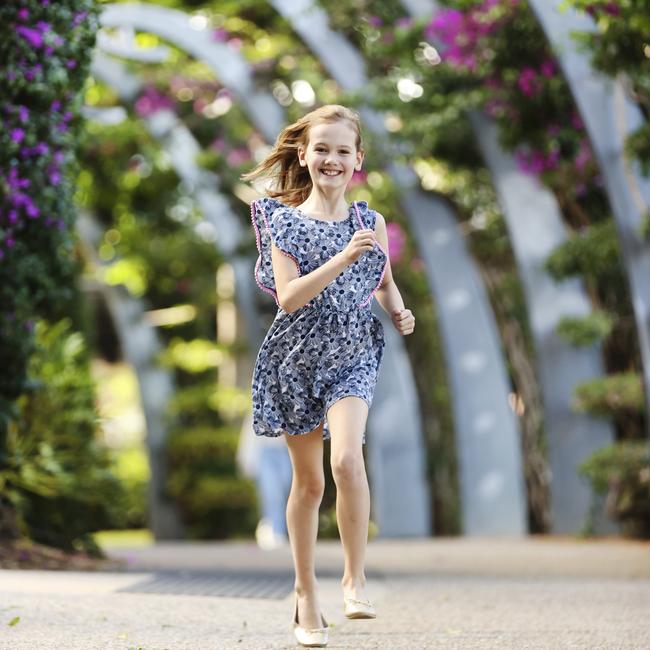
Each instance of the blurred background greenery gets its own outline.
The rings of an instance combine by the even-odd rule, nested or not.
[[[219,177],[219,189],[250,235],[241,253],[255,254],[246,190],[238,179],[265,152],[265,139],[251,124],[233,94],[205,64],[150,31],[137,31],[131,45],[145,51],[168,47],[164,62],[117,58],[141,86],[129,102],[88,71],[104,3],[72,0],[46,5],[28,0],[0,8],[0,47],[7,63],[0,80],[7,126],[0,135],[3,183],[0,276],[2,323],[0,413],[0,539],[23,537],[62,549],[101,554],[96,530],[147,530],[150,469],[137,373],[125,358],[123,336],[108,305],[106,287],[118,289],[144,309],[158,336],[157,366],[166,371],[174,391],[163,417],[167,432],[165,494],[177,507],[189,538],[251,538],[260,512],[253,483],[239,473],[235,458],[242,420],[249,407],[250,351],[241,333],[226,341],[219,337],[218,312],[233,302],[229,294],[220,295],[218,273],[225,263],[193,188],[178,175],[161,140],[153,136],[146,120],[170,109],[200,145],[199,165]],[[367,0],[320,0],[334,29],[344,34],[364,56],[370,82],[361,94],[344,92],[270,4],[257,0],[165,1],[148,3],[185,11],[251,64],[255,86],[270,91],[292,121],[320,103],[369,104],[382,113],[391,141],[379,141],[368,132],[365,171],[354,176],[348,198],[367,200],[390,220],[393,270],[407,304],[418,317],[418,329],[404,340],[416,380],[424,431],[435,535],[452,535],[460,532],[458,482],[453,418],[435,307],[409,224],[398,210],[396,185],[380,163],[387,155],[414,168],[424,189],[439,192],[454,205],[460,229],[482,274],[497,321],[521,425],[530,444],[525,450],[529,532],[548,533],[548,498],[544,485],[544,421],[526,308],[509,238],[491,180],[475,141],[466,112],[479,107],[497,122],[502,146],[515,154],[522,170],[535,175],[556,196],[569,237],[545,262],[554,279],[582,278],[595,313],[560,323],[560,334],[576,346],[602,343],[606,376],[577,387],[574,408],[612,420],[618,440],[586,461],[581,471],[629,535],[650,536],[650,466],[639,348],[628,286],[604,185],[585,130],[549,44],[526,2],[463,0],[446,2],[435,18],[411,19],[401,4]],[[598,70],[625,79],[647,121],[627,142],[628,153],[647,173],[650,167],[649,111],[650,3],[568,1],[594,18],[596,32],[579,36]],[[333,482],[325,461],[328,480],[321,521],[321,536],[337,536]],[[77,213],[91,218],[101,234],[92,253],[74,231]],[[448,55],[440,65],[429,40],[446,42]],[[259,308],[271,322],[275,307],[260,297]],[[109,109],[120,109],[115,120],[94,118]],[[117,30],[103,29],[104,38],[118,38]]]

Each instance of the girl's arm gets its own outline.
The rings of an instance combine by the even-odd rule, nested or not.
[[[387,258],[386,267],[380,288],[375,292],[375,297],[384,311],[390,316],[393,323],[400,334],[410,334],[414,329],[415,319],[410,310],[405,308],[403,299],[399,290],[393,278],[390,260],[388,257],[388,238],[386,224],[384,216],[377,212],[376,214],[375,231],[377,240],[386,254]]]
[[[278,300],[282,308],[289,313],[301,308],[316,296],[340,274],[351,262],[347,260],[342,251],[336,254],[323,264],[308,274],[301,276],[295,262],[273,244],[271,248],[273,269],[278,296]]]

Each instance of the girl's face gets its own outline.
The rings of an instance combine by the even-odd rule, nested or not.
[[[341,120],[333,123],[323,123],[312,126],[309,130],[307,147],[299,147],[298,156],[301,166],[307,166],[314,185],[329,190],[341,187],[345,189],[355,170],[360,170],[363,160],[363,152],[356,150],[356,129],[347,121]]]

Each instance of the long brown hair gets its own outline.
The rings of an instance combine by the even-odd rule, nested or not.
[[[252,170],[242,175],[241,179],[246,181],[264,177],[274,179],[274,183],[267,191],[268,197],[277,198],[288,205],[297,206],[304,202],[308,197],[312,187],[312,182],[307,167],[300,166],[297,153],[299,146],[307,147],[310,128],[320,123],[330,123],[342,120],[350,120],[356,131],[356,151],[363,151],[360,118],[357,112],[339,104],[328,104],[313,110],[283,129],[278,136],[271,152]]]

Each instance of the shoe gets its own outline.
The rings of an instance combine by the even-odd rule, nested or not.
[[[321,612],[321,617],[324,627],[320,628],[304,628],[299,625],[298,618],[298,598],[296,594],[294,619],[293,623],[295,636],[299,644],[308,647],[326,647],[328,640],[328,624]]]
[[[345,612],[345,616],[350,619],[359,619],[376,618],[376,612],[374,607],[369,600],[360,600],[349,597],[345,597],[344,600]]]

